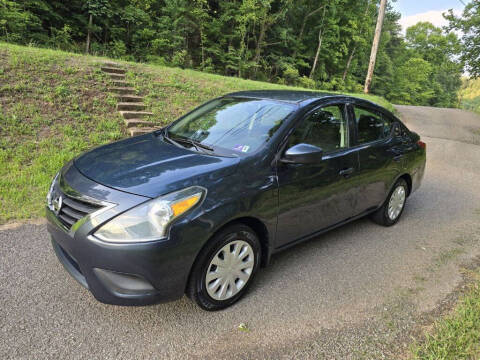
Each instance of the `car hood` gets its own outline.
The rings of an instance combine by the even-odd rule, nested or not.
[[[227,157],[213,156],[199,153],[164,142],[161,138],[152,133],[141,136],[130,138],[93,149],[74,160],[75,167],[85,176],[103,185],[123,191],[152,198],[183,188],[194,185],[200,185],[207,187],[217,179],[233,174],[240,159]]]

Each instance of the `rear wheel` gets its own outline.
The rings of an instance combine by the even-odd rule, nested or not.
[[[261,249],[258,237],[252,229],[242,224],[236,224],[226,228],[214,236],[195,262],[187,289],[187,295],[203,309],[211,311],[223,309],[238,301],[245,293],[259,267]]]
[[[408,192],[408,185],[404,179],[399,179],[395,184],[389,195],[387,199],[380,209],[373,213],[371,217],[373,221],[381,225],[386,226],[391,226],[395,224],[400,218],[403,212]]]

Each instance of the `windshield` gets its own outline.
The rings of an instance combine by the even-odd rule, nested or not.
[[[168,128],[168,135],[173,138],[185,138],[206,145],[231,150],[235,153],[251,153],[259,148],[271,138],[281,125],[286,117],[296,109],[290,104],[276,102],[269,100],[233,98],[219,98],[200,107]]]

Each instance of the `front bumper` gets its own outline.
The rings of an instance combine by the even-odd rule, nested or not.
[[[187,275],[185,271],[178,273],[171,273],[162,261],[163,255],[169,253],[167,245],[158,243],[125,245],[116,245],[103,244],[92,238],[86,238],[72,237],[57,225],[51,216],[56,216],[47,208],[47,217],[49,221],[47,227],[51,235],[53,248],[59,260],[70,275],[93,294],[96,299],[104,303],[119,305],[144,305],[174,300],[183,296]]]
[[[199,248],[203,243],[198,222],[186,218],[172,228],[168,239],[143,243],[114,244],[101,241],[92,235],[98,227],[116,215],[149,199],[104,187],[84,177],[73,165],[62,173],[64,180],[79,193],[104,197],[98,200],[118,204],[86,220],[81,220],[70,229],[66,229],[59,220],[55,212],[46,206],[47,227],[52,239],[52,244],[58,258],[65,268],[79,283],[90,291],[96,299],[104,303],[119,305],[144,305],[175,300],[183,296],[188,278],[189,272]]]

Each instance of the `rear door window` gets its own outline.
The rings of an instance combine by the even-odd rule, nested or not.
[[[355,120],[357,131],[357,144],[363,144],[384,139],[390,136],[392,128],[392,121],[381,113],[371,109],[355,106],[354,108]]]

